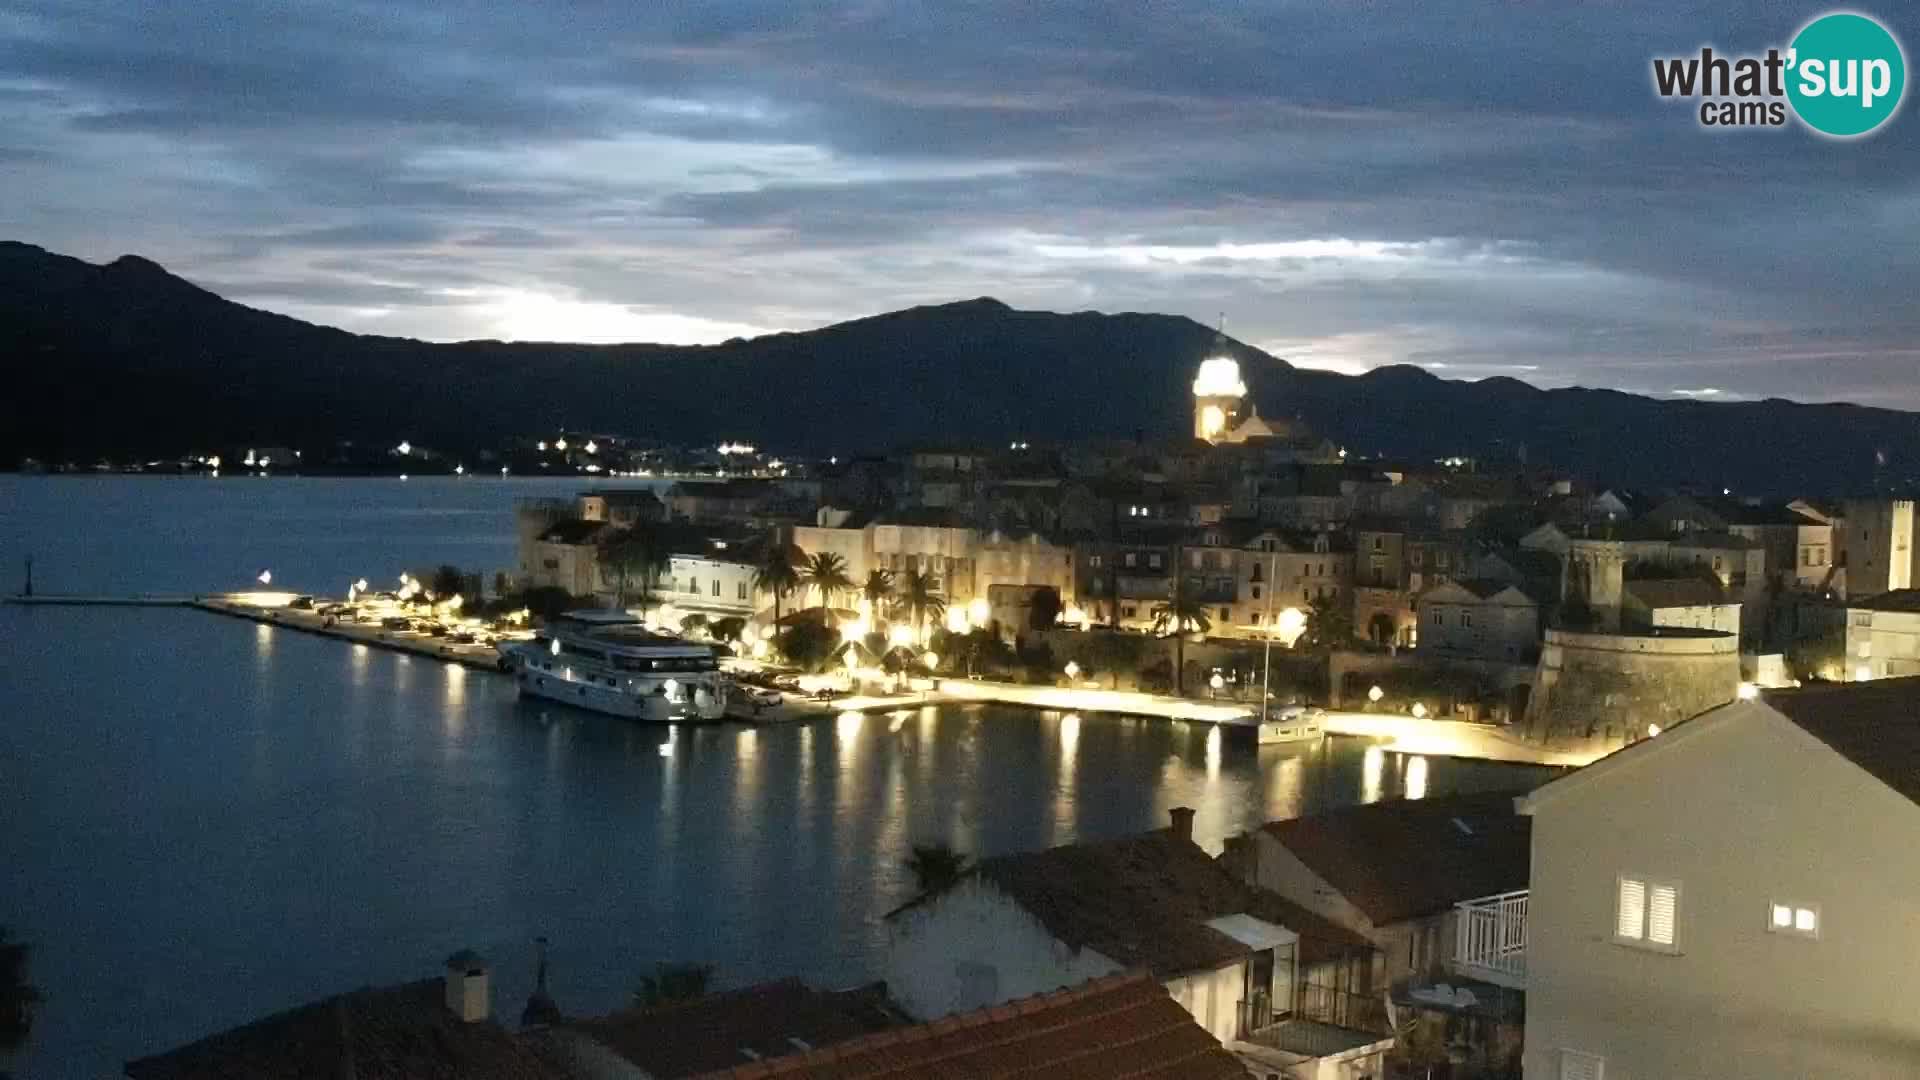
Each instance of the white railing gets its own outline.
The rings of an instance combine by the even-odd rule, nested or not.
[[[1452,964],[1457,973],[1505,986],[1524,989],[1526,974],[1526,926],[1529,894],[1526,889],[1462,902],[1456,904],[1456,946]]]

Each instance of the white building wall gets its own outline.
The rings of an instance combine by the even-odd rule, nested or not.
[[[871,557],[872,551],[870,529],[861,529],[800,525],[792,528],[792,543],[808,556],[826,552],[838,554],[845,561],[849,578],[853,580],[856,588],[862,587],[870,570],[879,566]]]
[[[1901,612],[1851,608],[1846,611],[1845,652],[1840,678],[1848,681],[1920,675],[1920,612]]]
[[[1246,962],[1241,960],[1211,971],[1193,973],[1163,981],[1168,993],[1189,1012],[1201,1026],[1222,1042],[1232,1041],[1240,1037],[1239,1022],[1240,1008],[1245,996]]]
[[[1684,627],[1710,629],[1735,634],[1740,632],[1741,603],[1724,604],[1706,604],[1671,607],[1648,608],[1649,623],[1654,626]]]
[[[755,568],[749,565],[694,556],[678,556],[671,557],[668,577],[657,590],[659,598],[689,612],[696,611],[719,617],[734,615],[749,617],[757,611],[763,598],[756,593],[753,584]]]
[[[891,997],[913,1017],[926,1020],[1070,986],[1122,970],[1119,964],[1092,950],[1075,950],[1053,938],[1039,922],[996,889],[977,878],[970,878],[939,897],[888,919],[889,940],[884,977]]]
[[[1920,1076],[1920,964],[1920,843],[1920,809],[1777,716],[1752,717],[1764,705],[1742,702],[1726,708],[1750,712],[1613,771],[1536,809],[1533,829],[1525,1070],[1527,1077],[1557,1077],[1562,1049],[1603,1055],[1606,1080],[1749,1080],[1760,1077],[1860,1080]],[[1656,953],[1612,942],[1617,877],[1625,872],[1679,883],[1677,955]],[[1775,900],[1821,908],[1819,940],[1768,933],[1768,904]]]

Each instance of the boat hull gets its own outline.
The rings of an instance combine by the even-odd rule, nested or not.
[[[507,653],[507,663],[521,695],[637,721],[664,723],[716,723],[725,719],[729,686],[708,672],[703,677],[690,674],[674,699],[662,692],[635,691],[626,685],[630,680],[543,661],[525,654]],[[654,687],[669,680],[650,681]]]

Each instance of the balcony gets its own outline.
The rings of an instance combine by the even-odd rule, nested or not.
[[[1455,916],[1456,942],[1451,966],[1458,974],[1508,988],[1524,989],[1526,984],[1526,958],[1528,890],[1521,890],[1457,903]]]

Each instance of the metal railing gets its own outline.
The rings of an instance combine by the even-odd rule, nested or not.
[[[1364,1032],[1388,1033],[1392,1031],[1384,996],[1358,994],[1309,982],[1298,988],[1292,1017]]]
[[[1529,891],[1520,890],[1456,903],[1456,940],[1453,961],[1455,971],[1500,985],[1523,989],[1526,975],[1527,918]]]

